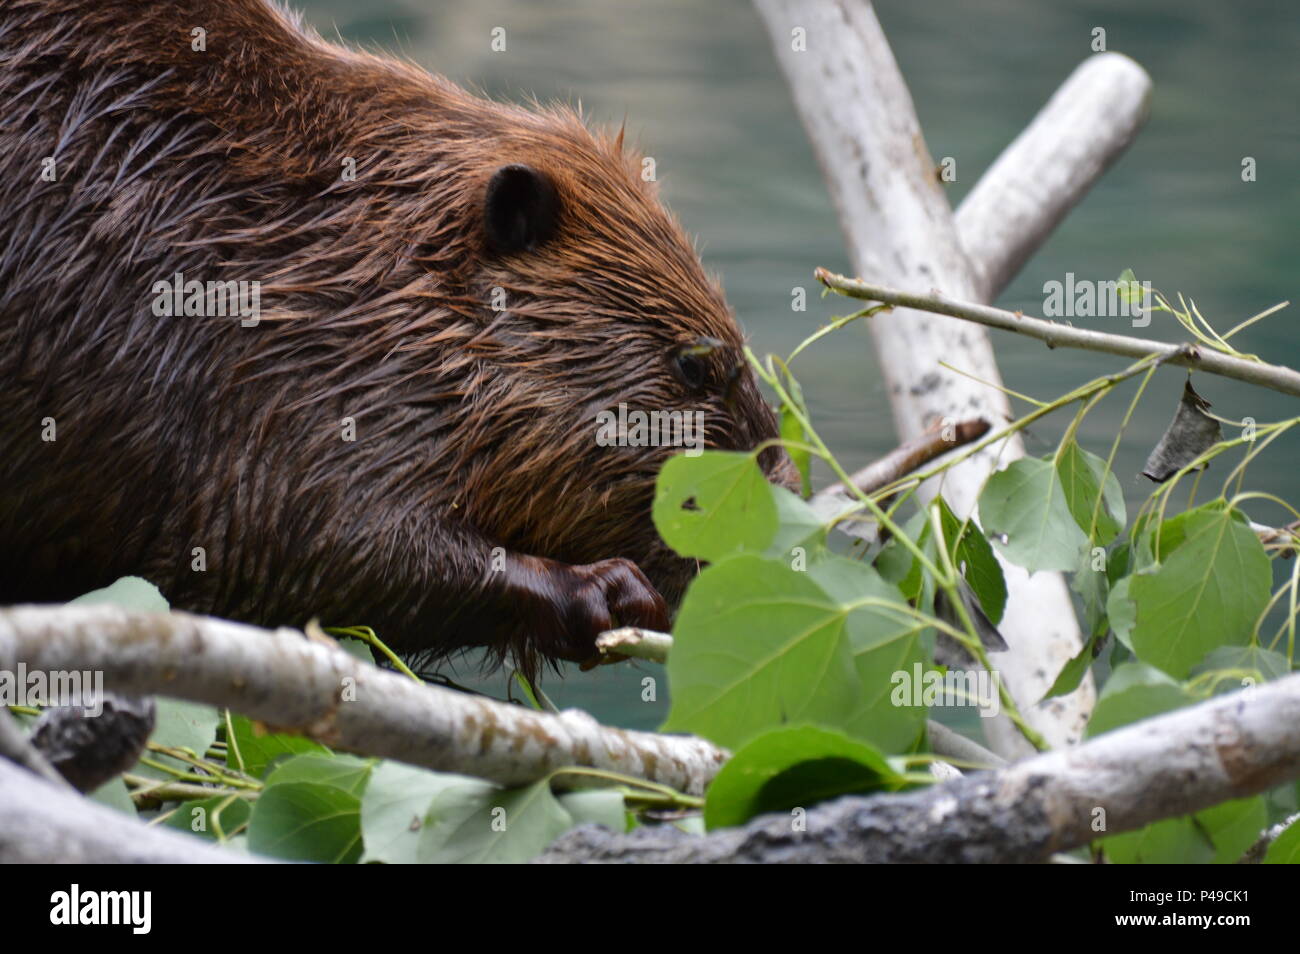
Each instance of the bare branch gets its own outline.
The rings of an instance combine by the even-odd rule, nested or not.
[[[1158,355],[1167,363],[1242,381],[1295,396],[1300,396],[1300,373],[1288,367],[1236,357],[1204,347],[1181,343],[1170,343],[1080,328],[985,305],[951,299],[938,292],[915,293],[844,276],[820,268],[816,270],[817,278],[832,289],[853,298],[881,302],[898,307],[943,315],[1041,340],[1051,348],[1068,347],[1134,358]]]
[[[943,421],[937,422],[929,431],[902,444],[877,460],[851,475],[853,485],[865,493],[870,494],[902,478],[948,452],[983,437],[992,425],[982,417],[958,422],[948,434]],[[845,486],[839,482],[824,488],[815,495],[814,499],[846,495]]]
[[[160,694],[232,708],[274,727],[297,732],[331,746],[443,771],[476,775],[511,787],[536,781],[565,766],[588,766],[654,781],[691,793],[701,793],[728,754],[702,739],[605,728],[584,712],[543,713],[418,682],[368,664],[292,629],[266,630],[232,622],[180,613],[162,614],[133,613],[110,605],[22,606],[0,610],[0,669],[14,671],[21,661],[31,670],[101,670],[107,688],[129,694]]]

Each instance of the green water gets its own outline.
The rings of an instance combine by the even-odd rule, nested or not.
[[[1128,267],[1163,291],[1188,293],[1221,330],[1278,301],[1295,297],[1295,224],[1300,215],[1300,69],[1300,7],[1275,0],[1158,0],[1094,2],[979,0],[964,3],[903,1],[875,5],[913,93],[932,156],[956,158],[955,205],[1073,68],[1089,54],[1093,27],[1105,27],[1108,48],[1132,55],[1154,78],[1151,119],[1132,148],[1070,216],[1000,299],[1000,305],[1041,314],[1044,281],[1078,277],[1109,280]],[[628,124],[629,134],[656,162],[664,196],[700,244],[705,263],[719,275],[757,351],[783,353],[840,309],[840,301],[811,298],[807,313],[791,314],[791,287],[811,285],[812,268],[848,269],[838,225],[761,23],[745,0],[666,2],[607,0],[370,0],[297,0],[321,33],[393,51],[495,97],[578,100],[596,121]],[[893,445],[889,412],[865,328],[854,328],[800,356],[795,366],[822,432],[847,466],[859,466]],[[649,729],[663,716],[666,696],[659,666],[608,668],[546,684],[558,704],[584,707],[604,720]],[[1120,365],[1116,359],[1060,351],[1001,334],[993,339],[1008,387],[1045,399]],[[1185,374],[1172,368],[1161,372],[1127,432],[1116,465],[1132,510],[1150,490],[1139,470],[1171,414]],[[1197,387],[1224,417],[1265,421],[1300,414],[1300,406],[1284,396],[1198,375]],[[1276,442],[1250,471],[1249,487],[1300,499],[1292,480],[1300,468],[1299,433]],[[1236,345],[1280,363],[1298,364],[1294,307],[1242,333]],[[1080,433],[1086,447],[1106,453],[1132,391],[1120,390],[1087,419]],[[1062,417],[1028,434],[1031,453],[1050,450],[1065,423]],[[1157,315],[1145,336],[1178,338],[1171,318]],[[507,51],[490,51],[490,30],[505,27]],[[1256,159],[1257,182],[1241,181],[1241,159]],[[645,677],[658,679],[658,701],[642,701]],[[1219,466],[1202,483],[1217,489],[1228,468]],[[1261,507],[1251,515],[1266,522],[1279,516]],[[499,691],[500,676],[484,686]]]

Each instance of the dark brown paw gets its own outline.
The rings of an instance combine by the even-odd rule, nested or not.
[[[666,632],[670,624],[668,608],[662,597],[636,564],[624,558],[615,558],[584,565],[569,565],[553,561],[524,558],[511,583],[515,595],[528,604],[528,615],[535,623],[536,648],[547,657],[584,663],[596,657],[595,640],[600,633],[619,626],[637,626]]]
[[[591,564],[571,567],[576,581],[567,610],[567,629],[573,639],[562,658],[585,663],[600,662],[595,649],[595,639],[600,633],[618,626],[633,626],[666,632],[670,625],[668,609],[664,600],[637,565],[628,559],[616,558]],[[613,656],[608,661],[618,661]]]
[[[666,632],[670,624],[667,606],[661,596],[636,564],[621,557],[585,565],[566,567],[571,575],[563,588],[564,603],[559,608],[565,634],[557,648],[557,657],[577,662],[587,661],[596,656],[595,639],[600,633],[618,626],[637,626]]]

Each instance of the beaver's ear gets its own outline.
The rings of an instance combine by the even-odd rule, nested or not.
[[[554,233],[559,211],[559,198],[554,185],[548,176],[524,164],[511,164],[499,168],[488,181],[484,210],[484,225],[489,246],[500,255],[534,250]]]

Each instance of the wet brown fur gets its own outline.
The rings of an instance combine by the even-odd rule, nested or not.
[[[775,423],[746,368],[730,391],[743,340],[724,298],[619,137],[594,133],[567,107],[528,109],[484,100],[410,65],[329,45],[262,0],[4,0],[0,15],[0,347],[0,602],[65,599],[129,573],[154,580],[177,607],[264,623],[370,624],[403,652],[487,645],[534,668],[538,657],[579,658],[591,634],[563,634],[574,582],[567,570],[621,557],[637,564],[672,605],[695,569],[662,546],[648,518],[655,474],[672,449],[597,447],[595,412],[614,407],[703,410],[709,446],[747,449],[775,436]],[[533,251],[498,256],[485,243],[482,195],[495,169],[521,162],[552,178],[561,200],[556,235]],[[201,280],[261,280],[261,324],[241,329],[237,319],[153,316],[151,286],[177,272]],[[703,392],[690,390],[671,369],[676,349],[700,338],[717,338]],[[514,575],[490,571],[495,546],[509,551]],[[40,161],[54,156],[58,181],[40,181]],[[357,441],[340,440],[342,418],[356,419]],[[207,52],[191,50],[192,28],[206,29]],[[343,157],[356,157],[356,182],[341,179]],[[488,307],[492,288],[505,289],[507,311]],[[193,547],[206,549],[207,571],[191,570]],[[57,441],[41,441],[42,419],[55,419]],[[763,458],[770,470],[786,467],[775,450]]]

